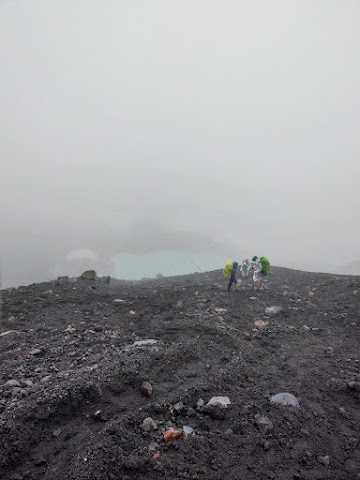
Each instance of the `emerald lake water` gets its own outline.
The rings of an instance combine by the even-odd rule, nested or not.
[[[162,251],[139,255],[131,254],[120,254],[115,257],[116,273],[117,278],[132,280],[138,280],[147,277],[155,277],[158,273],[165,276],[182,275],[201,271],[209,271],[223,268],[224,264],[230,259],[219,256],[207,254],[195,254],[192,252],[179,252],[178,251]]]

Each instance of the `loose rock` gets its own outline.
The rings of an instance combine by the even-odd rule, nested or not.
[[[117,306],[119,305],[126,304],[126,300],[120,299],[114,299],[112,303],[113,303],[113,305]]]
[[[30,355],[34,356],[38,356],[43,352],[40,349],[36,348],[32,349],[29,353]]]
[[[6,387],[20,387],[20,383],[18,381],[11,379],[13,380],[9,380],[3,385]]]
[[[148,418],[145,418],[141,425],[142,430],[148,432],[157,430],[158,426],[156,421],[155,421],[150,417],[146,417]]]
[[[216,397],[212,397],[207,404],[207,406],[215,406],[223,408],[227,408],[231,403],[230,398],[226,396],[214,396]]]
[[[282,312],[282,307],[276,306],[270,306],[272,307],[267,307],[265,310],[265,315],[270,316],[275,316]]]
[[[274,404],[279,404],[284,406],[288,406],[289,405],[298,408],[300,407],[299,403],[296,397],[293,395],[289,393],[280,393],[271,397],[270,402]]]
[[[92,281],[96,280],[97,276],[96,271],[94,270],[89,270],[82,273],[81,278],[85,280],[92,280]]]
[[[319,462],[323,464],[324,466],[329,467],[330,465],[330,458],[327,454],[326,456],[322,456],[318,457]]]
[[[155,442],[151,442],[148,447],[148,451],[151,453],[153,453],[159,450],[160,450],[160,446],[159,444]]]
[[[168,443],[173,441],[177,439],[181,436],[181,431],[174,429],[170,429],[166,431],[163,438],[164,438],[165,443]]]
[[[268,417],[262,416],[258,414],[258,415],[255,416],[257,426],[261,433],[265,434],[272,430],[273,428],[273,424],[272,422]]]
[[[153,387],[150,382],[144,381],[146,382],[143,382],[140,388],[140,390],[143,395],[147,397],[151,397],[153,394]]]

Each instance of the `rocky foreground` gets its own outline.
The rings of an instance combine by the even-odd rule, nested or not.
[[[127,283],[118,281],[66,279],[1,292],[0,351],[0,478],[12,480],[198,479],[257,480],[360,480],[360,279],[274,268],[265,289],[255,293],[249,284],[228,294],[221,272]],[[272,397],[280,393],[293,395],[285,397]]]

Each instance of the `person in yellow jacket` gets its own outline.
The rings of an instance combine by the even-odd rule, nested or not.
[[[228,290],[229,292],[233,283],[237,284],[237,272],[238,262],[234,261],[232,262],[228,262],[223,269],[224,277],[229,280]]]

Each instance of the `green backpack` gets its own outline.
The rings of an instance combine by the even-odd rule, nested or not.
[[[265,257],[260,257],[260,260],[259,260],[262,267],[264,276],[268,276],[270,272],[270,264],[269,260]]]
[[[229,280],[230,280],[234,264],[233,266],[233,263],[235,262],[227,262],[223,269],[224,277]]]

